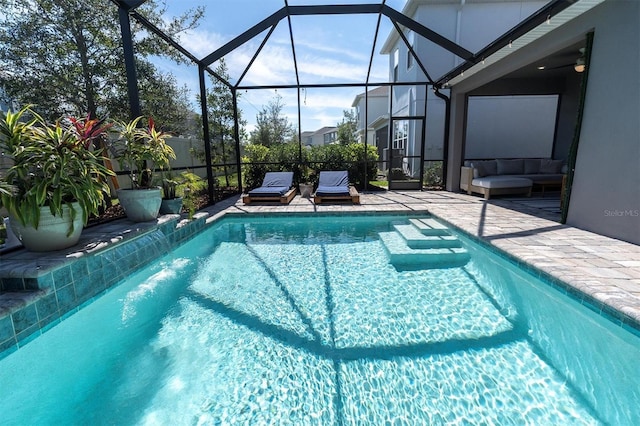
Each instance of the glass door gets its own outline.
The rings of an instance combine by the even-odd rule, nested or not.
[[[421,169],[422,148],[424,139],[424,119],[421,117],[405,117],[401,118],[392,118],[390,138],[388,145],[386,162],[388,169],[388,181],[390,190],[414,189],[418,190],[422,188]]]

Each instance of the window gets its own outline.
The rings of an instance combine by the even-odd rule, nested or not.
[[[402,120],[400,121],[394,121],[394,129],[392,147],[394,149],[400,149],[405,150],[408,142],[408,120]]]
[[[324,144],[330,144],[336,141],[337,137],[337,132],[329,132],[331,133],[326,133],[322,136],[324,136]]]
[[[396,82],[398,81],[398,73],[399,55],[399,51],[397,48],[394,52],[393,61],[393,81]]]

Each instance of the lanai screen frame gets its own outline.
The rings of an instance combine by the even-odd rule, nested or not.
[[[234,115],[234,136],[236,147],[236,164],[238,171],[238,187],[242,192],[242,182],[237,98],[237,90],[268,89],[297,89],[299,161],[301,160],[302,143],[301,136],[301,89],[314,88],[365,87],[365,109],[363,149],[367,150],[368,100],[368,87],[390,86],[392,95],[394,86],[415,86],[424,85],[427,91],[431,86],[436,95],[446,102],[445,115],[445,130],[443,138],[443,175],[445,179],[448,156],[449,98],[439,91],[443,86],[432,79],[404,34],[401,25],[456,55],[468,63],[475,63],[479,61],[478,57],[471,52],[385,4],[385,0],[380,3],[364,4],[290,6],[286,0],[283,7],[202,59],[198,58],[136,11],[147,0],[110,0],[118,6],[124,52],[131,117],[141,115],[130,23],[130,16],[176,49],[198,66],[203,132],[206,162],[209,200],[213,204],[214,196],[214,179],[211,158],[211,145],[206,98],[205,71],[229,88],[232,94]],[[291,16],[340,15],[347,14],[379,14],[365,83],[300,84]],[[389,18],[408,50],[426,77],[428,81],[400,82],[379,82],[373,83],[369,81],[381,19],[383,15]],[[280,21],[287,18],[296,79],[296,85],[240,86],[241,82]],[[269,31],[236,84],[231,84],[209,67],[218,60],[266,30]],[[420,188],[422,186],[424,159],[424,149],[420,149]],[[423,128],[421,135],[420,147],[424,145],[425,132]],[[426,121],[426,98],[423,125]],[[389,124],[394,118],[390,111]],[[391,125],[388,132],[392,132]]]

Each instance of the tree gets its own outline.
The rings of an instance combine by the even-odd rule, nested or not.
[[[212,143],[211,150],[211,160],[213,164],[226,164],[234,160],[233,155],[235,151],[235,125],[233,103],[233,95],[230,89],[217,78],[210,75],[211,87],[206,90],[207,108],[207,113],[209,125],[209,136]],[[214,71],[219,76],[228,81],[229,77],[228,67],[222,58]],[[238,116],[239,136],[241,140],[244,139],[246,122],[242,117],[242,110],[237,111]],[[194,151],[194,155],[204,161],[204,150]],[[224,167],[226,183],[229,186],[228,176],[226,167]],[[236,95],[238,100],[242,96],[238,92]]]
[[[37,111],[46,117],[53,119],[66,115],[83,116],[87,114],[103,116],[110,115],[113,119],[127,120],[129,116],[123,53],[117,7],[103,0],[28,0],[22,1],[0,0],[0,56],[5,72],[0,75],[0,85],[9,97],[23,104],[34,104]],[[143,30],[142,26],[132,20],[143,114],[152,113],[164,127],[177,127],[175,111],[188,109],[188,104],[171,75],[160,73],[148,59],[153,56],[163,56],[179,60],[179,54],[155,36]],[[164,20],[165,7],[155,0],[149,0],[138,9],[151,22],[173,37],[177,37],[182,31],[196,27],[203,14],[203,8],[192,9],[168,22]],[[159,102],[159,92],[165,97]]]
[[[352,143],[356,143],[357,141],[356,135],[357,131],[357,117],[355,111],[351,110],[343,110],[343,117],[342,122],[337,124],[337,139],[340,145],[348,145]]]
[[[293,138],[295,132],[292,124],[288,121],[287,117],[281,114],[285,105],[282,101],[282,97],[278,94],[274,99],[260,111],[256,117],[256,127],[251,133],[251,143],[256,144],[260,144],[268,147],[288,142]]]

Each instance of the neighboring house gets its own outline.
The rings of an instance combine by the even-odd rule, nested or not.
[[[574,2],[483,1],[409,0],[404,13],[481,57],[482,61],[464,63],[436,45],[416,36],[413,40],[415,50],[434,80],[445,85],[443,92],[450,100],[449,109],[443,101],[432,118],[437,100],[429,94],[427,101],[427,147],[431,123],[443,131],[441,123],[449,119],[448,149],[443,154],[447,168],[447,191],[459,191],[460,167],[465,160],[482,158],[547,157],[563,160],[569,164],[563,218],[569,225],[634,243],[640,244],[640,89],[640,41],[637,30],[640,19],[640,2],[621,0],[578,0]],[[392,98],[392,119],[417,113],[424,108],[425,86],[413,85],[395,89]],[[400,81],[417,80],[410,73],[415,64],[407,58],[403,42],[394,31],[382,50],[390,56],[390,75]],[[516,32],[509,30],[520,20],[525,21]],[[504,35],[491,31],[496,25]],[[409,147],[415,145],[409,132]]]
[[[313,132],[307,131],[302,132],[301,137],[302,144],[306,146],[313,146],[328,145],[337,142],[337,127],[326,126]]]
[[[388,147],[387,141],[388,141],[389,128],[388,124],[389,120],[389,86],[383,86],[368,91],[357,95],[351,105],[356,110],[357,126],[357,140],[360,144],[365,142],[365,137],[368,145],[375,145],[378,149],[378,154],[380,161],[378,166],[380,170],[386,170],[388,167],[386,162]],[[367,122],[365,134],[365,122]]]

